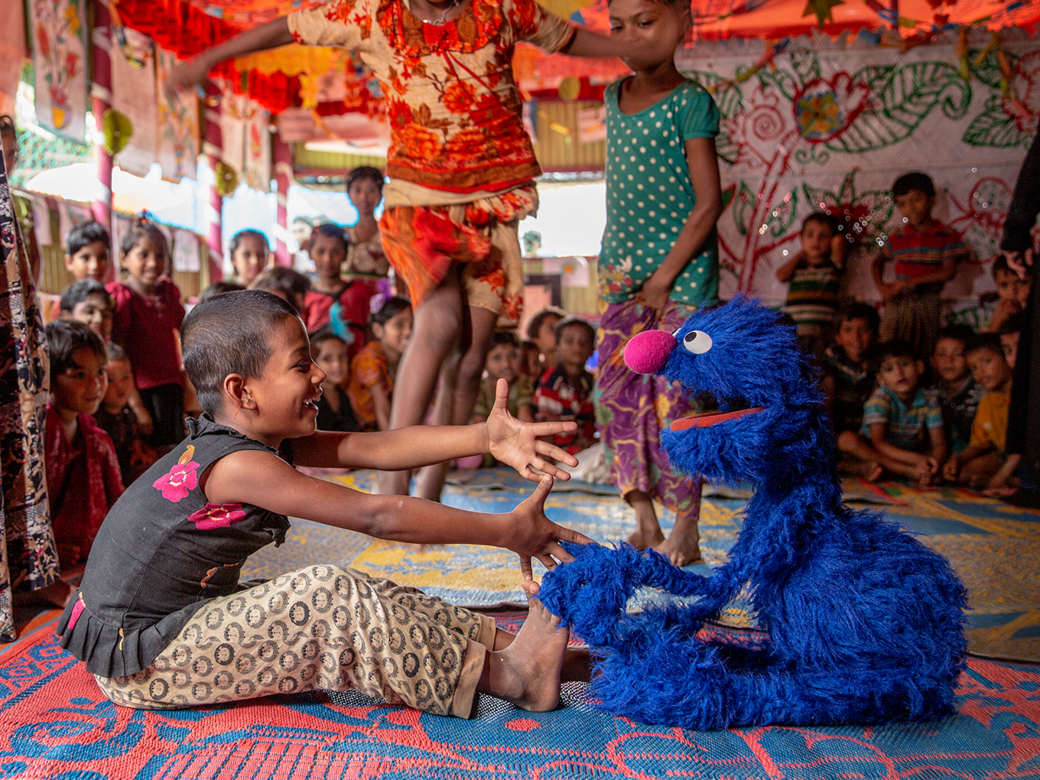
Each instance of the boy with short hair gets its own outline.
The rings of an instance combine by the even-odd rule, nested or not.
[[[987,391],[972,378],[966,359],[966,348],[975,339],[975,333],[967,325],[951,325],[940,329],[931,360],[932,368],[938,379],[938,388],[949,435],[950,446],[953,453],[959,453],[967,447],[970,439],[972,425],[978,405]]]
[[[952,457],[944,466],[943,475],[950,482],[979,489],[984,488],[995,491],[1013,490],[1013,475],[1020,459],[1016,454],[1006,458],[1004,454],[1006,441],[1012,372],[1005,359],[1002,346],[997,334],[982,334],[967,347],[966,356],[974,379],[987,390],[978,407],[973,423],[969,445],[960,453]]]
[[[84,323],[100,336],[103,342],[107,343],[111,338],[113,322],[113,305],[112,298],[103,284],[98,280],[87,277],[76,281],[64,290],[59,300],[59,317],[73,319]]]
[[[573,455],[594,444],[596,433],[594,407],[592,401],[593,377],[584,367],[594,352],[595,330],[590,323],[580,317],[571,316],[558,321],[555,330],[556,367],[544,373],[535,392],[535,417],[538,422],[560,421],[564,422],[575,421],[578,426],[577,430],[558,434],[548,439],[550,443]]]
[[[1022,279],[1010,268],[1004,255],[1000,254],[994,260],[991,266],[991,273],[997,289],[998,301],[985,332],[997,333],[1001,332],[1001,328],[1008,318],[1024,311],[1030,287],[1030,276]]]
[[[59,319],[47,325],[46,332],[50,359],[51,401],[47,409],[45,436],[46,475],[53,527],[62,569],[73,567],[85,559],[104,518],[123,490],[118,461],[112,440],[96,423],[93,417],[105,394],[107,386],[105,347],[99,336],[86,325],[72,319]]]
[[[941,293],[944,284],[955,275],[957,264],[968,258],[968,252],[957,233],[934,218],[932,212],[935,202],[935,189],[932,180],[925,173],[913,172],[901,176],[894,182],[892,190],[897,208],[905,224],[892,231],[872,266],[873,277],[884,303],[880,334],[882,341],[899,340],[909,342],[918,358],[931,354],[940,325]],[[883,280],[884,265],[888,260],[894,263],[895,280],[889,284]]]
[[[500,331],[493,333],[491,347],[486,358],[485,371],[472,417],[474,421],[486,419],[494,405],[497,381],[500,377],[506,380],[510,387],[507,407],[511,415],[524,422],[534,422],[534,384],[521,370],[521,353],[520,342],[515,331]]]
[[[64,257],[65,267],[77,280],[92,279],[105,284],[107,278],[110,260],[111,242],[109,231],[99,222],[91,220],[75,224],[69,231],[66,237],[66,252]]]
[[[879,386],[865,405],[861,433],[880,457],[880,464],[885,470],[916,480],[920,486],[928,486],[938,474],[946,459],[947,447],[941,407],[937,391],[923,388],[920,383],[925,370],[922,361],[917,358],[913,349],[907,342],[885,342],[876,349],[874,358]]]
[[[1006,360],[1010,368],[1014,371],[1017,361],[1017,354],[1020,335],[1026,324],[1026,316],[1024,311],[1013,314],[1007,318],[1000,327],[998,333]]]
[[[839,452],[854,455],[854,461],[841,460],[838,465],[843,469],[858,460],[868,465],[864,468],[853,467],[851,470],[869,477],[873,472],[878,477],[876,458],[858,435],[862,423],[863,407],[874,389],[875,381],[868,359],[868,353],[877,341],[879,318],[877,311],[867,304],[855,302],[839,307],[834,343],[824,353],[821,387],[825,394],[828,414],[835,434]]]
[[[847,241],[838,232],[836,219],[825,212],[814,212],[804,219],[800,236],[801,249],[792,259],[776,270],[777,280],[790,284],[784,309],[796,326],[800,345],[809,353],[820,357],[832,338],[841,283],[841,273],[846,252]]]

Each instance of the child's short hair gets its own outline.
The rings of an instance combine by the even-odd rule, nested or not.
[[[350,171],[346,178],[345,189],[348,193],[353,184],[359,181],[366,179],[373,181],[378,186],[381,192],[384,185],[384,174],[376,168],[368,166],[359,166]]]
[[[52,379],[64,373],[71,363],[73,354],[78,350],[85,348],[89,349],[102,360],[106,360],[106,348],[100,337],[86,325],[76,320],[64,318],[54,320],[46,326],[47,345],[50,362],[50,374]]]
[[[1014,274],[1015,273],[1010,267],[1005,256],[1001,253],[995,257],[991,264],[991,275],[995,282],[999,272]]]
[[[846,322],[859,319],[866,321],[868,326],[875,336],[878,334],[880,326],[880,317],[876,308],[865,303],[859,302],[849,302],[839,306],[836,315],[836,326],[839,327]]]
[[[979,351],[988,350],[998,355],[1003,359],[1004,357],[1003,347],[1000,341],[999,335],[995,333],[979,333],[969,342],[965,349],[966,356]]]
[[[928,175],[922,172],[911,172],[902,175],[896,179],[892,187],[893,196],[898,196],[905,195],[912,191],[918,191],[929,197],[934,197],[936,193],[933,181]]]
[[[298,319],[298,314],[291,304],[271,292],[253,289],[199,303],[186,316],[182,325],[182,349],[184,366],[203,410],[212,416],[223,407],[223,381],[230,374],[236,373],[246,378],[261,377],[272,354],[269,342],[271,334],[277,325],[288,319]]]
[[[563,331],[569,328],[578,327],[585,329],[593,343],[595,343],[596,331],[594,327],[586,320],[580,316],[572,315],[566,317],[556,324],[554,331],[556,342],[559,343]]]
[[[529,340],[536,341],[540,330],[545,319],[552,316],[564,319],[568,316],[567,312],[560,308],[555,306],[549,306],[540,310],[532,316],[527,325],[526,334]]]
[[[59,302],[59,312],[72,312],[75,306],[83,302],[93,295],[102,295],[112,309],[112,298],[102,283],[92,278],[85,278],[76,281],[70,285],[62,292]]]
[[[832,235],[837,235],[839,231],[838,228],[838,221],[833,215],[820,211],[809,214],[803,221],[801,231],[804,232],[809,223],[815,223],[830,228]]]
[[[871,363],[874,373],[879,373],[885,360],[893,358],[909,358],[916,361],[919,357],[915,351],[913,345],[906,341],[902,340],[892,340],[876,345],[871,351]]]
[[[508,346],[517,349],[520,347],[520,341],[515,331],[511,330],[495,330],[492,336],[490,349],[500,346]]]
[[[936,334],[936,346],[942,339],[959,341],[964,349],[975,338],[976,334],[974,330],[969,326],[965,324],[953,324],[942,327]]]
[[[296,295],[305,295],[312,289],[309,279],[303,274],[285,266],[274,266],[263,271],[252,282],[249,289],[283,294],[292,306]]]
[[[270,251],[270,247],[266,235],[260,231],[255,229],[243,229],[234,235],[231,240],[229,246],[229,251],[232,256],[245,238],[256,238],[261,242],[266,250]]]
[[[998,335],[1008,335],[1016,333],[1021,333],[1025,329],[1027,320],[1025,313],[1020,311],[1008,316],[1001,325],[998,330]]]
[[[310,337],[310,343],[311,355],[313,359],[317,359],[322,345],[326,342],[331,341],[338,341],[346,347],[346,341],[330,329],[325,328]]]
[[[129,362],[129,359],[124,349],[116,343],[113,342],[106,345],[106,361],[109,362],[125,361]]]
[[[243,285],[230,281],[222,280],[211,284],[203,290],[199,297],[199,304],[212,298],[226,293],[242,291],[246,289]]]
[[[88,220],[74,225],[68,232],[66,236],[66,253],[71,257],[94,242],[102,242],[107,249],[111,249],[111,240],[109,231],[100,223],[94,220]]]
[[[130,253],[139,241],[147,235],[161,246],[165,257],[169,260],[170,254],[166,236],[156,223],[145,217],[137,217],[132,220],[129,228],[121,239],[120,250],[123,255]]]
[[[340,225],[330,222],[326,222],[318,225],[312,229],[312,240],[318,237],[325,237],[339,240],[342,244],[345,252],[349,245],[349,241],[346,232]]]
[[[369,321],[370,325],[375,324],[385,325],[391,319],[401,312],[411,308],[411,304],[409,299],[401,296],[393,296],[384,301],[378,310],[370,314]]]

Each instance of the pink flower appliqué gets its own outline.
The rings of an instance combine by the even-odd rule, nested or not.
[[[200,464],[191,460],[194,453],[194,446],[188,445],[186,451],[168,473],[161,477],[153,483],[153,487],[161,491],[164,498],[172,502],[177,502],[188,496],[190,491],[196,488],[198,484],[197,470]]]
[[[220,504],[207,503],[203,509],[197,511],[189,516],[188,520],[194,522],[199,530],[208,530],[228,527],[233,523],[243,520],[246,516],[241,504],[236,503]]]

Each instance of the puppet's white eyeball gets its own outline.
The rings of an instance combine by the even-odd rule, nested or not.
[[[713,342],[711,337],[706,332],[695,330],[688,333],[683,340],[683,345],[686,350],[694,354],[702,354],[706,353],[712,348]]]

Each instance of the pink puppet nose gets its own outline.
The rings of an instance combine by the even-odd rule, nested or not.
[[[624,356],[626,365],[632,370],[638,373],[652,373],[658,371],[667,361],[669,356],[677,344],[676,340],[672,334],[666,331],[658,330],[653,330],[640,333],[633,337],[625,347]]]

